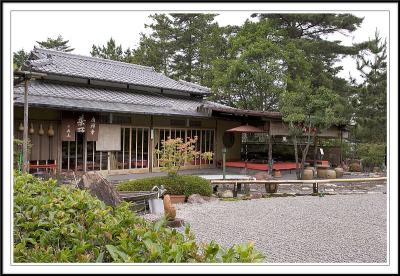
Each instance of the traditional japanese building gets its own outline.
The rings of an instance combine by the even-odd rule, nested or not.
[[[215,167],[222,158],[222,148],[227,147],[227,160],[240,160],[241,142],[240,133],[228,134],[226,130],[245,124],[256,126],[276,137],[288,136],[287,126],[283,123],[279,112],[258,112],[233,108],[210,101],[206,99],[210,92],[208,88],[181,80],[177,81],[157,72],[153,68],[109,60],[44,49],[34,48],[22,70],[43,74],[38,78],[28,81],[29,129],[29,136],[32,146],[29,156],[31,166],[56,163],[59,171],[81,171],[99,170],[109,174],[118,173],[151,172],[159,171],[160,165],[156,149],[160,149],[161,141],[169,137],[198,137],[197,148],[200,152],[211,151],[215,154],[213,161],[196,159],[182,169]],[[23,113],[25,82],[20,82],[14,86],[14,137],[22,140],[24,111]],[[327,137],[340,137],[341,133],[340,128],[332,128],[319,135]]]

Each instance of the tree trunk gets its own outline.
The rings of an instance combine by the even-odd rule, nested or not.
[[[299,167],[298,156],[297,139],[296,134],[293,138],[293,140],[295,155],[296,171],[297,180],[298,179],[300,179],[300,174]]]
[[[318,167],[317,166],[317,160],[318,144],[317,146],[318,140],[316,134],[314,136],[314,168]]]
[[[271,136],[272,135],[268,134],[268,158],[269,170],[269,174],[272,175],[273,166],[272,161],[272,145]]]

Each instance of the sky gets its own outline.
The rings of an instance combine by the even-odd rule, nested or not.
[[[13,52],[23,49],[26,51],[32,50],[37,41],[42,41],[47,39],[48,37],[55,38],[60,34],[64,39],[69,40],[69,45],[75,49],[73,53],[89,56],[93,44],[98,45],[104,45],[112,36],[118,45],[121,44],[123,49],[130,48],[137,48],[141,32],[146,32],[145,24],[152,21],[147,17],[155,12],[147,11],[12,11],[11,16],[11,48]],[[373,37],[376,28],[383,37],[388,37],[389,31],[389,16],[387,11],[372,11],[354,12],[348,11],[356,16],[365,17],[361,27],[349,36],[338,34],[330,38],[341,40],[346,45],[367,40]],[[244,11],[223,11],[215,13],[219,14],[216,19],[220,26],[231,25],[241,25],[249,18],[252,12]],[[344,78],[348,78],[349,73],[354,77],[359,80],[354,60],[350,57],[344,58],[340,63],[344,68],[338,75]]]

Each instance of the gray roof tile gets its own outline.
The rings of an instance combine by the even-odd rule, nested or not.
[[[69,109],[75,109],[93,111],[114,112],[146,114],[173,115],[204,117],[209,117],[207,113],[198,111],[198,107],[205,104],[212,105],[212,103],[203,99],[190,97],[178,96],[168,96],[157,93],[145,92],[123,89],[112,89],[92,87],[55,83],[43,81],[31,81],[29,85],[29,105],[36,106]],[[14,102],[18,105],[23,105],[24,84],[21,84],[14,87]]]
[[[96,80],[107,81],[128,84],[150,87],[160,88],[196,94],[204,95],[210,93],[209,89],[200,85],[183,81],[177,81],[167,77],[161,73],[156,72],[153,68],[144,66],[121,62],[98,58],[84,56],[51,50],[35,48],[32,52],[31,57],[27,64],[32,66],[32,71],[68,76],[86,78]]]

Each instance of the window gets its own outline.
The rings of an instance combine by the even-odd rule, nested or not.
[[[197,137],[197,142],[195,146],[196,151],[200,151],[201,153],[209,151],[214,152],[214,129],[202,129],[204,130],[196,129],[181,129],[170,128],[166,129],[154,129],[154,144],[155,152],[153,156],[153,167],[160,167],[159,156],[156,152],[156,150],[162,150],[162,141],[166,140],[170,137],[172,139],[178,138],[182,138],[183,141],[187,141],[188,138],[193,138]],[[199,156],[190,162],[191,165],[212,164],[213,161],[205,160]]]

